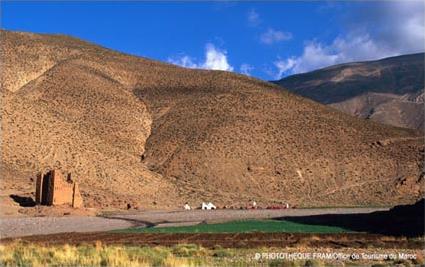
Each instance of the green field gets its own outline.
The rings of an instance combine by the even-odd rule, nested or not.
[[[164,227],[131,228],[120,230],[116,230],[113,232],[128,233],[226,233],[259,232],[267,232],[271,233],[276,232],[299,233],[343,233],[352,232],[350,230],[338,227],[317,225],[302,224],[283,220],[246,220],[242,221],[236,221],[213,224],[201,224],[190,226]]]

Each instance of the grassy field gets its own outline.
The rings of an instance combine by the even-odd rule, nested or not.
[[[164,247],[149,247],[127,246],[118,245],[114,246],[103,245],[99,242],[95,245],[84,245],[74,246],[70,245],[58,246],[45,246],[34,244],[30,244],[18,242],[6,245],[0,245],[0,266],[195,266],[210,265],[211,262],[204,259],[207,255],[206,250],[195,245],[181,245],[170,248]]]
[[[352,232],[352,231],[339,227],[316,225],[311,225],[303,224],[282,220],[246,220],[242,221],[236,221],[213,224],[201,224],[190,226],[168,227],[133,228],[113,231],[115,232],[128,233],[230,233],[253,232],[277,232],[300,233],[343,233]]]
[[[209,249],[191,244],[183,244],[170,247],[146,247],[119,245],[104,245],[98,241],[95,245],[64,245],[48,246],[29,243],[16,242],[0,245],[0,266],[117,266],[167,266],[171,267],[180,266],[292,266],[391,266],[398,264],[402,266],[415,266],[424,264],[424,256],[422,251],[408,251],[417,255],[417,259],[409,261],[405,260],[387,261],[340,260],[321,260],[317,259],[297,260],[273,259],[264,258],[260,260],[256,257],[259,253],[276,252],[298,253],[304,251],[314,252],[315,251],[298,248],[276,249],[270,248],[238,249],[217,247]],[[334,252],[353,253],[353,249],[334,250]],[[379,250],[380,253],[394,253],[398,250]],[[325,250],[321,249],[315,252],[322,252]],[[359,253],[363,252],[355,250]]]

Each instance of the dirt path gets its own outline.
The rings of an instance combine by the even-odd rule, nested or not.
[[[15,237],[33,235],[38,235],[58,233],[69,232],[79,232],[102,231],[132,227],[133,223],[123,220],[113,220],[97,217],[73,217],[28,217],[14,218],[0,219],[0,238],[11,237]]]
[[[288,216],[302,216],[326,214],[341,214],[368,213],[379,210],[384,210],[386,209],[368,208],[334,208],[330,209],[299,209],[277,210],[224,210],[204,211],[200,210],[167,212],[163,211],[154,211],[131,213],[125,212],[106,215],[102,217],[78,216],[52,217],[32,217],[10,218],[0,218],[0,238],[61,233],[78,232],[94,232],[107,231],[115,229],[121,229],[138,226],[156,226],[160,227],[165,226],[196,224],[202,222],[206,222],[210,223],[246,219],[255,219],[272,218]]]

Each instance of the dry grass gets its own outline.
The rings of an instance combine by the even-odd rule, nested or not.
[[[199,254],[203,250],[196,248],[184,247],[177,247],[173,249],[161,247],[151,247],[111,246],[104,246],[99,242],[94,246],[87,245],[77,246],[71,246],[67,245],[61,246],[49,246],[47,247],[38,245],[17,243],[9,245],[0,245],[0,262],[6,266],[193,266],[197,265]],[[186,252],[181,258],[182,251]]]
[[[95,245],[82,245],[44,246],[27,243],[16,242],[5,245],[0,245],[0,266],[118,266],[122,267],[129,266],[252,266],[351,266],[372,266],[376,265],[391,266],[398,264],[402,266],[408,266],[424,264],[423,251],[409,251],[409,253],[416,253],[418,259],[412,260],[397,260],[393,261],[367,260],[354,261],[350,260],[322,260],[314,259],[306,260],[258,259],[254,258],[255,253],[272,252],[280,252],[293,253],[308,252],[363,253],[396,253],[396,250],[365,250],[353,249],[331,250],[326,248],[313,250],[309,248],[285,249],[262,248],[252,249],[226,249],[219,247],[208,249],[195,245],[185,244],[169,247],[145,247],[118,245],[104,245],[98,241]]]

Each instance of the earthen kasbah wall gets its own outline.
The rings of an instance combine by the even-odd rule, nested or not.
[[[83,201],[79,189],[78,183],[73,181],[70,174],[67,174],[67,179],[59,170],[52,170],[45,173],[40,173],[37,175],[36,186],[36,203],[40,205],[62,205],[67,204],[73,207],[78,208],[83,206]]]

